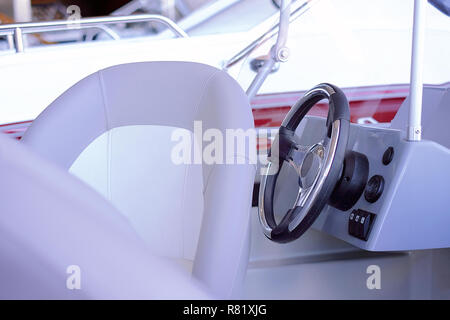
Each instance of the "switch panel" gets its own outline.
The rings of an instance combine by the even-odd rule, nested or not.
[[[359,209],[358,210],[354,210],[350,213],[349,217],[348,226],[348,230],[349,234],[362,240],[367,241],[371,227],[375,219],[376,215],[372,213]]]

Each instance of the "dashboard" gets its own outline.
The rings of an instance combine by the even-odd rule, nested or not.
[[[446,186],[450,180],[450,171],[448,167],[450,160],[450,150],[433,141],[409,142],[403,139],[401,130],[364,125],[351,124],[347,150],[357,152],[366,156],[369,164],[367,180],[364,190],[350,209],[344,211],[327,204],[312,227],[350,243],[355,246],[370,251],[395,251],[450,247],[450,234],[447,229],[450,222],[449,190]],[[292,205],[298,190],[297,176],[288,170],[280,173],[274,199],[275,212],[283,212]],[[311,145],[321,140],[326,119],[315,117],[306,117],[295,133],[301,145]],[[350,196],[342,193],[342,197]]]

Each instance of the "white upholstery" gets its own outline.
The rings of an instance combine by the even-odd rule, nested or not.
[[[0,299],[203,299],[208,297],[198,284],[191,279],[174,264],[153,254],[147,244],[140,239],[124,217],[111,204],[85,184],[37,155],[10,138],[0,135],[0,200],[1,204],[0,225]],[[69,278],[68,266],[79,266],[80,274],[80,288],[71,290],[66,285]]]
[[[140,125],[114,128],[104,133],[93,141],[77,158],[71,166],[69,171],[83,180],[100,192],[118,208],[125,215],[141,237],[154,248],[154,251],[164,256],[193,261],[197,245],[203,211],[203,184],[201,166],[189,165],[176,165],[171,160],[171,154],[173,146],[170,142],[173,130],[181,130],[173,127]],[[192,136],[188,130],[181,129],[185,131]]]
[[[204,283],[216,294],[222,297],[230,297],[239,291],[247,268],[249,249],[249,216],[255,167],[247,162],[243,164],[227,164],[177,165],[166,159],[173,143],[170,139],[171,129],[180,128],[192,133],[194,129],[194,121],[202,121],[203,131],[213,128],[222,132],[224,136],[227,129],[253,129],[253,120],[247,97],[238,84],[225,72],[202,64],[182,62],[150,62],[121,65],[102,70],[83,79],[63,94],[38,117],[24,135],[22,141],[44,157],[77,175],[108,198],[129,220],[141,237],[159,253],[172,258],[192,259],[195,253],[193,275]],[[250,150],[238,150],[226,155],[231,160],[248,159]]]

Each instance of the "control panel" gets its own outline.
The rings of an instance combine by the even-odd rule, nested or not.
[[[350,192],[348,188],[339,194],[324,208],[312,227],[364,249],[372,251],[396,251],[446,247],[450,246],[450,234],[446,228],[450,223],[450,212],[448,188],[444,188],[450,179],[450,150],[432,141],[423,141],[419,143],[408,142],[402,136],[402,131],[378,126],[351,124],[347,150],[367,158],[368,168],[361,192]],[[307,146],[321,141],[326,119],[315,117],[306,117],[296,132],[300,144]],[[294,180],[287,188],[295,189],[290,195],[295,197],[297,187]],[[282,199],[287,192],[274,190]],[[353,179],[344,175],[347,170],[344,165],[342,179]],[[292,201],[285,200],[287,208],[292,205]],[[280,174],[278,184],[283,184],[282,178]],[[423,199],[431,199],[429,203]]]

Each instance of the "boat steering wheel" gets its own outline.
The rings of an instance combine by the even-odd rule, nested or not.
[[[342,171],[349,134],[350,122],[350,114],[348,102],[342,90],[334,85],[323,83],[308,91],[290,110],[283,122],[269,152],[269,163],[262,177],[259,198],[259,217],[265,236],[274,242],[284,243],[292,241],[300,237],[313,223],[329,200],[338,181]],[[322,141],[310,146],[302,146],[295,142],[295,131],[310,109],[322,99],[327,99],[329,103],[329,110]],[[289,209],[279,223],[276,222],[273,209],[275,187],[281,168],[287,164],[292,166],[298,175],[299,190],[293,207]]]

